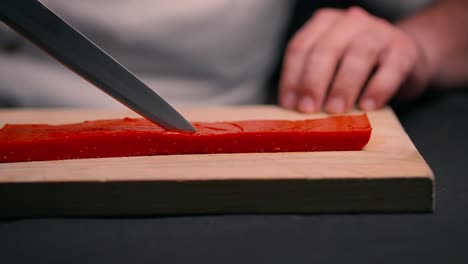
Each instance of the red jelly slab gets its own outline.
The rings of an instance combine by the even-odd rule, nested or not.
[[[371,127],[366,114],[360,115],[334,116],[320,119],[295,121],[281,120],[256,120],[229,122],[196,122],[192,123],[197,130],[197,133],[173,132],[167,131],[145,119],[137,119],[129,118],[110,120],[86,121],[81,123],[60,125],[22,124],[16,125],[7,123],[0,131],[0,162],[15,162],[72,159],[135,156],[183,154],[232,153],[267,152],[328,151],[341,151],[360,150],[370,141]]]

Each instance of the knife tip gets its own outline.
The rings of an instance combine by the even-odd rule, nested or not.
[[[187,123],[181,128],[183,129],[180,129],[181,131],[191,133],[196,133],[197,131],[195,127],[189,122],[185,122]]]
[[[188,121],[182,117],[177,121],[179,122],[173,122],[169,123],[165,122],[150,120],[167,130],[169,131],[173,131],[189,133],[196,133],[197,131],[195,127]]]

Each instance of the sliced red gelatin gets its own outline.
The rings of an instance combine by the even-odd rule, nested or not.
[[[197,130],[196,133],[173,132],[167,131],[145,119],[135,119],[129,118],[110,120],[86,121],[81,123],[60,125],[6,124],[0,131],[0,162],[15,162],[72,159],[136,156],[184,154],[233,153],[272,152],[331,151],[343,151],[360,150],[370,141],[371,127],[366,114],[361,115],[335,116],[320,119],[295,121],[279,120],[258,120],[227,122],[196,122],[192,123]]]

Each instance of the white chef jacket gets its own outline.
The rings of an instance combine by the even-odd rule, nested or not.
[[[293,1],[263,0],[87,0],[74,1],[53,0],[42,0],[42,2],[142,79],[147,84],[170,103],[177,105],[205,105],[248,104],[261,103],[266,94],[265,85],[276,59],[281,37],[290,14]],[[59,106],[111,108],[122,107],[119,103],[76,75],[3,25],[0,28],[0,39],[21,38],[21,44],[18,52],[0,53],[0,96],[9,97],[23,107]]]

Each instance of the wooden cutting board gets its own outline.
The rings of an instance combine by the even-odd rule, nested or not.
[[[226,213],[313,213],[336,212],[418,212],[431,211],[433,207],[434,178],[431,170],[415,148],[390,108],[368,113],[373,130],[370,141],[363,151],[323,152],[227,154],[154,156],[33,162],[0,164],[0,217],[49,216],[93,216],[183,214]],[[221,121],[251,119],[300,119],[321,117],[326,114],[305,115],[271,106],[247,106],[243,107],[219,107],[182,109],[182,113],[191,121]],[[137,115],[130,112],[117,112],[82,110],[32,110],[0,110],[0,127],[5,123],[44,123],[57,124],[99,119],[117,118]]]

